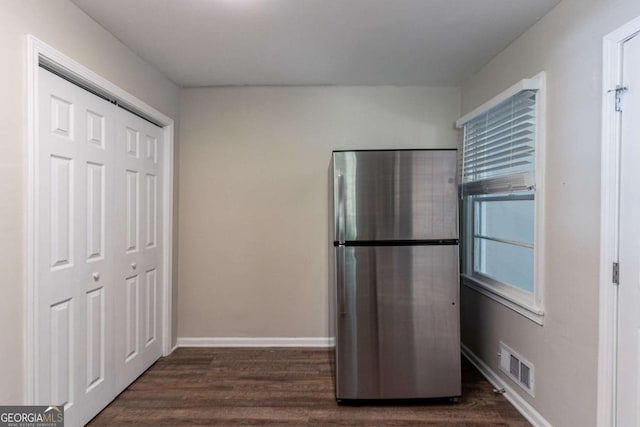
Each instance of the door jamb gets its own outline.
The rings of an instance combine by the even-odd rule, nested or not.
[[[621,114],[615,111],[615,93],[610,90],[621,84],[622,70],[622,44],[640,32],[640,16],[603,37],[602,131],[601,158],[601,202],[599,319],[598,367],[597,394],[597,425],[601,427],[617,425],[616,415],[617,327],[617,308],[618,288],[612,281],[613,263],[618,261],[618,237],[620,150],[620,126]]]
[[[163,356],[170,354],[173,349],[171,343],[173,272],[172,264],[173,252],[173,232],[174,120],[160,112],[32,35],[28,34],[25,38],[26,110],[26,176],[25,221],[24,226],[26,231],[25,254],[25,276],[24,299],[25,303],[24,376],[25,380],[24,399],[27,404],[35,404],[37,372],[36,364],[38,351],[36,314],[37,308],[37,253],[36,246],[38,237],[36,184],[39,180],[36,165],[38,130],[38,99],[39,91],[38,70],[40,62],[44,60],[59,67],[72,80],[79,80],[88,83],[127,105],[151,118],[163,127],[164,144],[163,213],[163,255],[161,293],[163,297],[161,331]]]

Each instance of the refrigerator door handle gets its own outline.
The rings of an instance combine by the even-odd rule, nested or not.
[[[338,179],[338,216],[337,220],[338,224],[338,234],[337,236],[339,244],[344,244],[345,240],[345,229],[346,217],[345,212],[344,189],[344,177],[340,172],[337,177]]]
[[[344,245],[337,248],[338,254],[338,296],[339,314],[342,316],[347,314],[346,309],[346,298],[345,275],[345,258],[346,258]]]

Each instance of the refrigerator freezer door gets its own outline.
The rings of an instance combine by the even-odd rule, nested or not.
[[[336,248],[337,264],[342,263],[337,284],[344,286],[337,293],[339,307],[345,307],[338,312],[336,358],[337,363],[336,399],[404,399],[460,396],[461,391],[458,273],[458,245],[439,246],[400,246],[344,247]]]
[[[334,241],[419,240],[444,239],[458,239],[456,166],[458,153],[454,150],[405,150],[401,151],[355,151],[333,152],[334,188]]]

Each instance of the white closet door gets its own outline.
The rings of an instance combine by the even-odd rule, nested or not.
[[[161,294],[160,289],[162,265],[162,129],[41,68],[39,74],[39,121],[37,155],[38,181],[36,187],[37,210],[36,227],[37,242],[36,331],[36,399],[37,403],[64,405],[66,426],[84,425],[161,356]]]
[[[161,201],[162,187],[161,165],[162,141],[162,132],[160,128],[122,109],[118,109],[116,124],[117,168],[117,192],[116,199],[122,208],[118,213],[118,228],[125,231],[117,245],[117,255],[120,273],[116,304],[124,310],[116,320],[116,336],[123,337],[116,342],[117,382],[123,389],[161,356],[160,322],[161,302],[160,298],[162,239],[161,227],[162,221]]]
[[[64,405],[67,425],[79,425],[89,420],[115,396],[114,381],[114,363],[112,349],[115,293],[118,277],[115,273],[113,222],[116,206],[110,202],[114,197],[114,173],[115,149],[114,120],[115,106],[40,68],[39,74],[40,94],[37,163],[39,178],[37,185],[38,216],[37,245],[38,286],[37,291],[37,403]]]

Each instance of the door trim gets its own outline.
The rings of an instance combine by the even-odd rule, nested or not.
[[[640,32],[640,16],[603,37],[602,129],[601,162],[601,201],[600,258],[599,325],[597,407],[597,425],[603,427],[617,425],[615,408],[616,404],[617,312],[618,291],[612,280],[612,264],[618,261],[618,237],[620,150],[620,123],[621,115],[615,111],[615,93],[609,91],[621,83],[622,57],[622,44]]]
[[[25,309],[24,370],[25,386],[24,399],[27,404],[34,403],[37,385],[36,381],[37,339],[36,321],[37,311],[37,254],[36,245],[38,240],[37,207],[37,185],[38,173],[36,166],[38,127],[38,101],[39,89],[38,72],[39,64],[44,61],[53,66],[71,81],[78,81],[92,86],[122,102],[128,107],[152,119],[163,127],[164,144],[163,203],[163,246],[162,263],[163,280],[161,284],[162,304],[162,352],[164,356],[171,353],[172,296],[173,284],[172,277],[173,235],[174,120],[170,118],[74,60],[30,34],[25,36],[26,112],[26,176],[25,221],[24,226],[26,230],[25,255],[25,280],[24,293]]]

